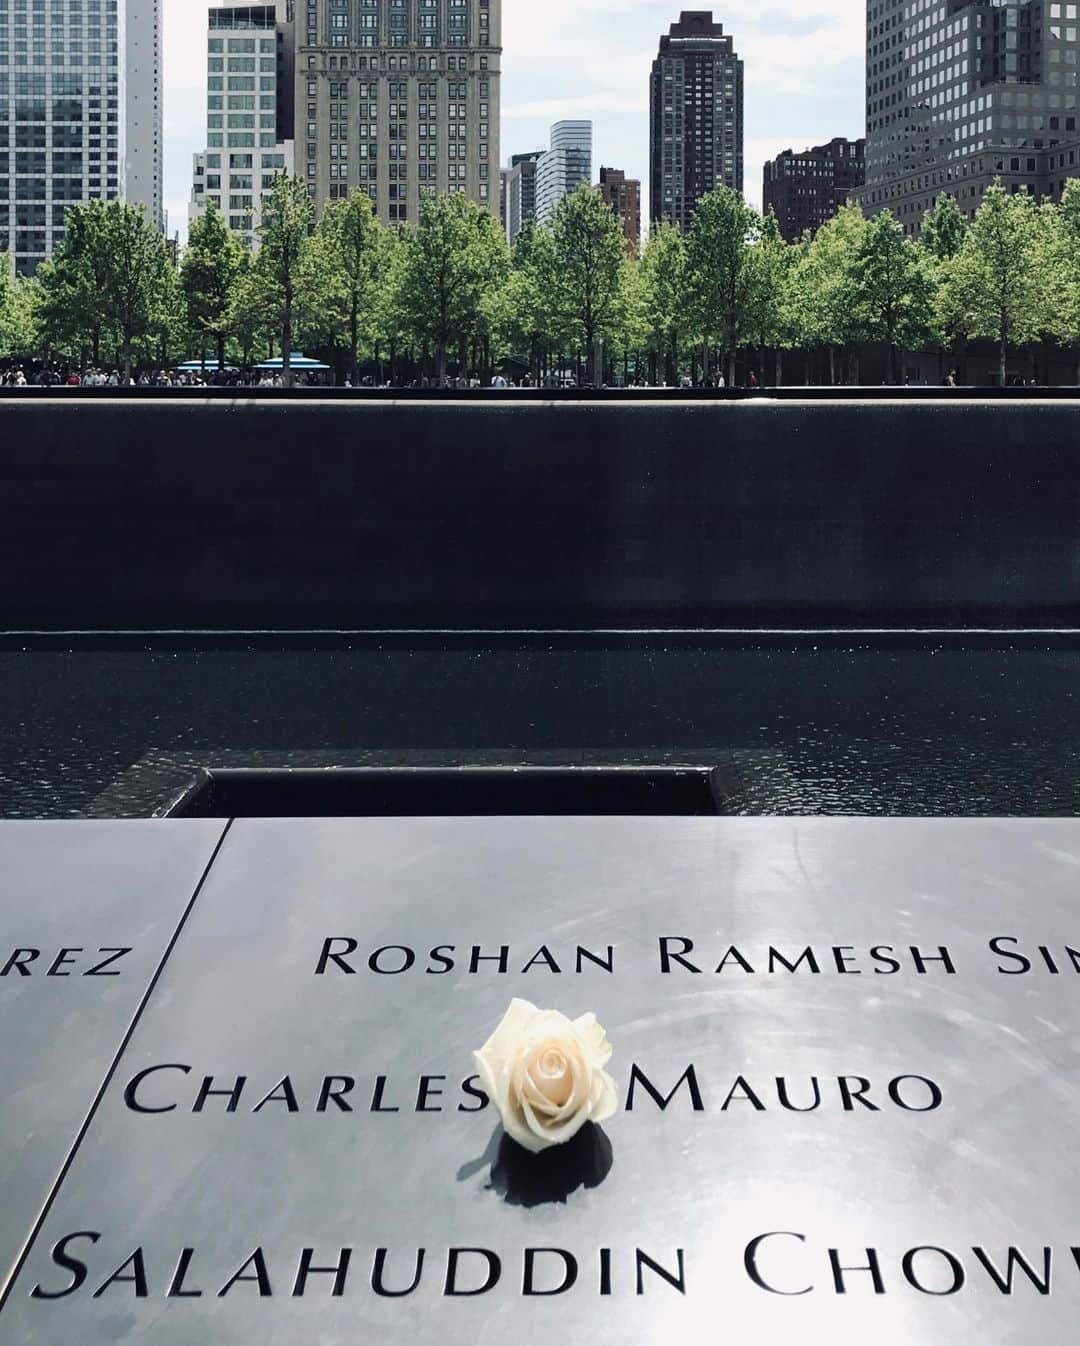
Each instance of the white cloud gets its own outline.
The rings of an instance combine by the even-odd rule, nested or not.
[[[660,34],[678,17],[679,4],[655,0],[503,0],[502,157],[545,144],[550,122],[566,116],[588,117],[594,120],[594,168],[610,163],[648,182],[648,81]],[[732,35],[746,68],[746,192],[750,200],[760,203],[762,162],[789,146],[798,148],[839,135],[863,134],[864,8],[853,0],[726,0],[712,11]],[[205,143],[205,0],[165,0],[165,61],[166,202],[172,230],[185,229],[192,154]]]

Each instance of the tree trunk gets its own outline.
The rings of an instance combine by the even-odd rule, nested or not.
[[[1007,369],[1007,330],[1003,325],[1000,335],[999,364],[999,381],[1002,388],[1006,387]]]
[[[282,325],[282,369],[284,382],[286,387],[292,387],[293,375],[291,365],[291,361],[293,334],[293,317],[291,295],[286,299]]]
[[[783,349],[777,346],[775,362],[776,376],[775,381],[778,388],[783,386]]]
[[[836,379],[835,347],[830,343],[828,348],[829,356],[829,367],[830,385],[835,387]]]

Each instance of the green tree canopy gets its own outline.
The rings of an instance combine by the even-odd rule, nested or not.
[[[89,357],[95,366],[101,366],[103,348],[113,335],[110,326],[110,307],[104,299],[111,280],[108,234],[108,220],[111,203],[98,199],[71,208],[66,212],[64,237],[51,258],[38,268],[37,276],[41,289],[39,314],[45,350],[59,352],[83,362]]]
[[[905,235],[903,227],[890,211],[884,210],[867,223],[855,260],[853,292],[862,334],[865,340],[887,344],[889,351],[889,382],[898,382],[897,356],[899,348],[917,346],[929,340],[932,322],[933,280],[925,251]]]
[[[233,291],[244,264],[245,250],[212,200],[202,215],[192,222],[181,268],[181,285],[188,326],[204,353],[207,341],[213,344],[219,365],[224,366],[226,345],[230,332]]]
[[[959,252],[950,260],[944,279],[942,303],[963,335],[970,338],[988,338],[997,341],[999,356],[999,376],[1002,386],[1006,382],[1009,345],[1035,340],[1046,324],[1045,301],[1047,279],[1042,269],[1044,232],[1035,201],[1026,191],[1010,195],[998,180],[987,192]]]
[[[828,347],[831,362],[837,348],[846,348],[861,338],[861,325],[856,302],[859,259],[865,238],[867,223],[860,206],[848,203],[829,221],[819,229],[802,252],[796,279],[795,317],[803,344],[808,347]]]
[[[242,366],[251,367],[258,353],[268,353],[270,347],[280,336],[280,309],[274,294],[274,285],[267,277],[261,254],[245,254],[238,274],[232,287],[227,320],[230,335],[235,343]]]
[[[1067,182],[1061,200],[1058,230],[1049,250],[1048,261],[1058,279],[1056,301],[1052,306],[1055,334],[1062,340],[1075,347],[1080,347],[1080,179],[1074,178]],[[1080,367],[1078,367],[1078,382],[1080,382]]]
[[[597,344],[614,338],[625,315],[624,271],[628,264],[625,235],[614,215],[597,190],[583,183],[576,191],[563,197],[556,205],[551,225],[551,273],[548,279],[548,300],[555,323],[585,355],[588,383],[598,383]]]
[[[685,241],[678,227],[670,222],[663,222],[653,230],[646,244],[641,263],[644,292],[644,310],[648,344],[663,374],[663,382],[673,386],[678,382],[681,344],[690,337],[691,329],[687,310]]]
[[[306,182],[282,173],[276,176],[271,191],[264,197],[260,230],[261,242],[258,268],[253,274],[261,278],[266,286],[266,296],[275,313],[275,326],[279,334],[284,375],[287,384],[292,382],[291,360],[301,281],[310,244],[310,235],[314,219],[314,207]]]
[[[378,220],[367,192],[357,191],[346,199],[328,203],[316,227],[309,262],[312,285],[320,289],[319,315],[332,343],[347,352],[352,378],[358,378],[360,348],[373,346],[378,335],[385,291],[391,271],[392,254],[396,239]]]
[[[553,242],[550,230],[536,225],[534,218],[528,217],[519,232],[513,250],[511,266],[502,285],[488,292],[484,301],[491,330],[499,349],[509,353],[522,352],[528,355],[531,376],[535,385],[539,383],[541,351],[550,334],[551,325],[548,307],[548,279],[554,273]]]
[[[76,206],[67,212],[65,236],[51,262],[38,269],[42,297],[39,308],[45,344],[75,354],[89,347],[95,364],[100,364],[103,344],[107,338],[117,342],[126,377],[130,378],[136,348],[157,333],[173,298],[171,266],[164,238],[147,218],[144,209],[115,200],[96,200]]]
[[[736,352],[755,326],[762,297],[760,272],[750,252],[761,236],[762,218],[734,191],[722,187],[701,198],[686,237],[686,290],[690,317],[708,352],[718,346],[728,359],[728,383],[734,382]]]
[[[757,273],[757,283],[752,289],[756,299],[751,309],[749,337],[755,345],[775,351],[777,358],[777,383],[782,381],[781,352],[797,343],[797,322],[793,308],[793,275],[799,256],[799,250],[787,242],[782,235],[775,215],[771,210],[764,218],[759,239],[751,254],[751,265]]]
[[[396,275],[396,303],[405,326],[422,342],[429,343],[435,349],[437,382],[446,384],[448,348],[455,342],[463,346],[474,333],[483,318],[482,301],[488,288],[501,282],[509,263],[506,239],[493,215],[458,192],[442,196],[427,195],[422,198],[419,221],[403,233],[401,263]]]
[[[938,197],[933,208],[924,214],[920,242],[936,261],[945,261],[955,256],[961,249],[967,232],[968,222],[953,196],[943,192]]]

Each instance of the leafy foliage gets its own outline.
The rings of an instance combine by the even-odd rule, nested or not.
[[[397,270],[395,299],[406,327],[417,339],[434,347],[437,382],[446,382],[448,352],[453,343],[463,348],[486,322],[483,300],[487,289],[501,285],[509,265],[508,246],[495,217],[460,193],[423,197],[418,223],[403,232],[401,266]]]
[[[996,340],[999,348],[999,372],[1002,385],[1006,379],[1008,346],[1037,339],[1045,325],[1046,275],[1045,226],[1034,200],[1028,193],[1009,194],[999,182],[989,188],[958,253],[950,261],[944,277],[942,303],[960,334],[970,338],[982,337]]]
[[[1069,183],[1059,207],[992,186],[971,224],[950,196],[939,196],[915,242],[888,210],[869,220],[849,204],[813,235],[789,245],[771,214],[763,219],[734,192],[721,189],[704,197],[686,235],[668,223],[654,229],[640,257],[628,256],[619,224],[596,190],[585,185],[560,202],[549,225],[526,220],[511,256],[495,216],[460,193],[424,196],[418,221],[392,230],[380,224],[366,193],[330,203],[317,222],[306,182],[280,174],[265,202],[259,249],[249,252],[213,206],[195,223],[178,273],[163,241],[138,209],[115,202],[90,201],[69,210],[64,241],[32,280],[18,279],[0,257],[0,356],[35,353],[85,364],[152,362],[161,368],[179,354],[215,353],[247,365],[279,350],[287,363],[298,338],[355,379],[368,359],[397,371],[423,368],[445,383],[450,366],[491,371],[510,361],[538,384],[574,360],[592,383],[611,376],[615,363],[673,385],[690,373],[726,368],[730,379],[739,353],[771,353],[780,382],[785,351],[826,352],[834,381],[842,359],[856,376],[857,353],[864,342],[886,346],[893,380],[903,350],[989,338],[998,344],[1002,380],[1011,348],[1048,337],[1080,348],[1080,180]]]

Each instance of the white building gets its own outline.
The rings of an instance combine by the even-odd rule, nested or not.
[[[31,274],[63,239],[65,212],[71,205],[93,199],[129,199],[145,205],[149,216],[160,225],[162,210],[162,88],[160,0],[34,0],[34,5],[5,3],[0,3],[0,251],[12,251],[18,271]]]
[[[293,34],[286,17],[286,0],[275,3],[239,3],[208,11],[208,68],[207,151],[194,155],[194,180],[188,220],[195,221],[213,200],[232,229],[255,247],[262,218],[262,203],[277,174],[294,172],[293,107]]]
[[[587,120],[567,120],[555,123],[550,130],[550,149],[540,156],[536,169],[536,219],[540,224],[549,220],[557,203],[562,197],[571,193],[582,183],[592,183],[592,122]]]
[[[144,206],[148,216],[160,229],[164,227],[163,202],[162,0],[128,0],[121,10],[121,46],[126,56],[120,70],[121,99],[127,113],[121,123],[121,156],[124,164],[125,184],[124,198],[130,203]]]

